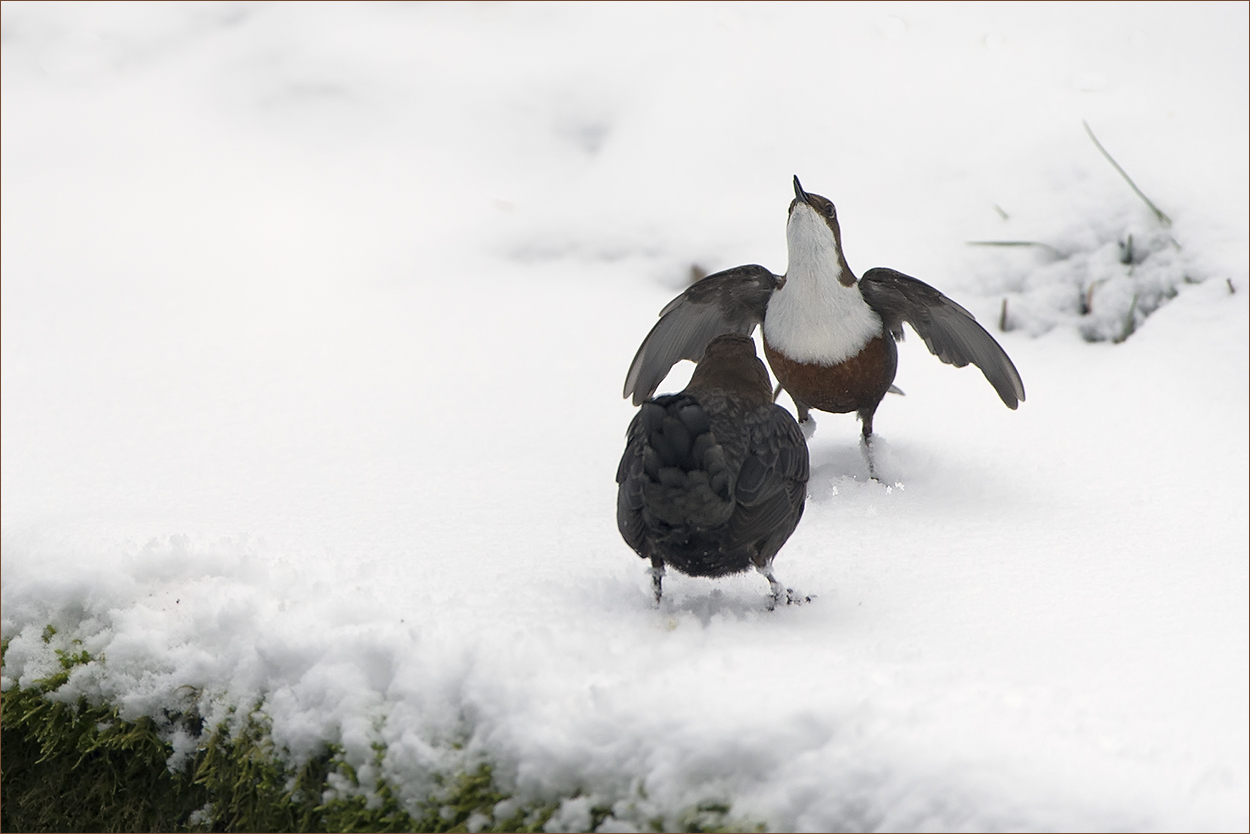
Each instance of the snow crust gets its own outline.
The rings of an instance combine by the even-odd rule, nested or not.
[[[586,828],[594,804],[613,806],[604,831],[676,824],[702,801],[733,802],[733,815],[781,829],[1247,829],[1248,792],[1248,274],[1247,10],[1245,5],[489,5],[3,4],[0,363],[0,495],[4,688],[42,678],[73,639],[104,661],[77,669],[65,691],[117,702],[129,718],[199,702],[212,723],[259,701],[293,760],[337,741],[368,785],[375,741],[388,745],[382,771],[411,799],[425,798],[434,771],[485,758],[523,801],[583,790],[552,820],[552,828]],[[837,204],[851,267],[891,266],[935,285],[991,325],[1007,292],[1026,322],[998,336],[1026,380],[1028,403],[1009,413],[975,370],[941,366],[915,337],[900,345],[899,388],[877,413],[879,483],[867,481],[854,417],[817,414],[809,508],[775,565],[780,580],[815,601],[767,613],[765,581],[753,574],[713,582],[668,574],[663,608],[650,607],[649,574],[615,531],[613,475],[633,409],[618,394],[630,356],[690,270],[759,262],[782,271],[792,174]],[[1078,316],[1036,294],[1073,276],[1032,253],[966,246],[967,241],[1028,237],[1075,252],[1096,252],[1155,219],[1087,140],[1082,118],[1171,219],[1190,278],[1122,344],[1088,343]],[[684,363],[660,389],[683,386]]]

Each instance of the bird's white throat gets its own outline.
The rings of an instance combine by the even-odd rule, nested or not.
[[[796,361],[833,365],[852,357],[883,330],[881,319],[865,302],[857,284],[846,286],[841,283],[842,267],[833,233],[823,217],[807,205],[798,204],[790,215],[787,225],[788,266],[785,285],[773,295],[768,304],[763,332],[770,346]]]

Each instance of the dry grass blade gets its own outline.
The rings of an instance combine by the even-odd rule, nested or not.
[[[1117,171],[1134,191],[1146,204],[1156,216],[1163,227],[1167,228],[1172,225],[1172,220],[1148,198],[1135,183],[1127,173],[1116,161],[1098,140],[1087,122],[1083,121],[1082,123],[1087,133],[1099,151]]]
[[[1015,240],[1008,240],[1002,241],[991,240],[987,241],[967,241],[965,245],[974,246],[1009,247],[1035,247],[1045,249],[1058,256],[1062,257],[1063,253],[1055,247],[1045,243],[1037,241]]]

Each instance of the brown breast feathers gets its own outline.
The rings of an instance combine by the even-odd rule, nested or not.
[[[835,365],[810,364],[793,360],[772,347],[766,337],[764,341],[765,353],[771,368],[780,383],[792,397],[815,409],[833,413],[855,412],[865,408],[875,408],[892,384],[897,368],[897,349],[892,339],[882,336],[870,340],[858,354]]]

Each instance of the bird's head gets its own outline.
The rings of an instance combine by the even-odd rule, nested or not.
[[[754,341],[751,337],[737,334],[726,334],[715,337],[708,345],[702,358],[697,365],[686,390],[697,395],[702,392],[719,391],[745,401],[749,407],[759,407],[772,402],[772,390],[768,372],[757,355]]]
[[[788,275],[796,270],[818,274],[834,273],[842,284],[849,286],[855,284],[855,278],[845,260],[842,250],[840,230],[835,207],[832,202],[823,196],[805,191],[796,175],[793,180],[795,196],[790,205],[787,226],[787,246],[789,258]]]

